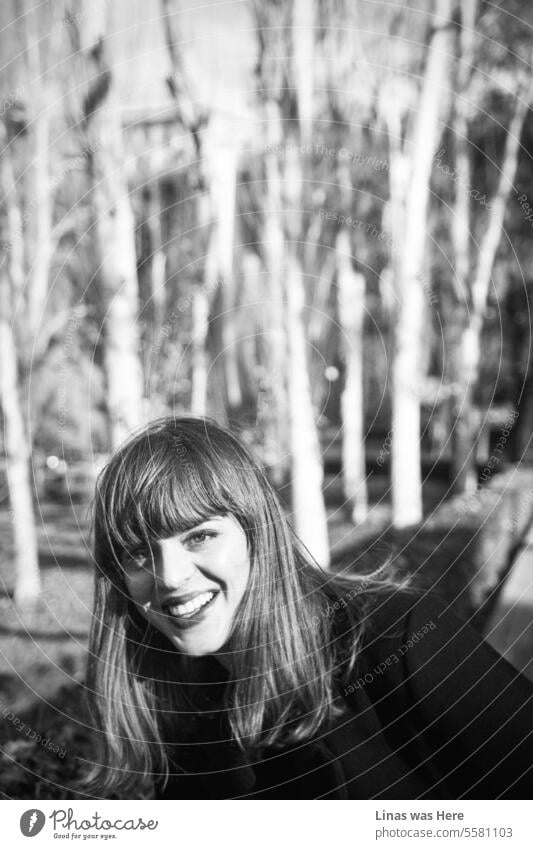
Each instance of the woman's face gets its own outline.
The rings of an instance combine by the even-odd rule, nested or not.
[[[150,551],[141,551],[123,560],[127,589],[138,610],[144,618],[163,633],[180,652],[195,656],[217,653],[228,639],[236,611],[248,584],[250,565],[246,535],[238,521],[232,515],[214,517],[186,532],[155,543]]]

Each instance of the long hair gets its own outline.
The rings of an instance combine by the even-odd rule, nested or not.
[[[187,684],[198,659],[185,657],[138,613],[127,593],[121,562],[125,552],[184,531],[215,515],[233,515],[247,536],[251,576],[233,621],[230,637],[234,671],[224,690],[224,706],[233,738],[245,753],[306,741],[323,728],[340,712],[334,680],[351,676],[359,652],[367,592],[392,584],[383,567],[370,577],[330,575],[319,568],[293,532],[276,495],[258,462],[240,440],[211,420],[185,417],[160,419],[149,425],[120,448],[99,476],[94,503],[95,598],[87,674],[88,699],[97,734],[97,757],[82,787],[93,795],[118,797],[152,787],[156,779],[166,780],[170,770],[165,730],[188,712]]]

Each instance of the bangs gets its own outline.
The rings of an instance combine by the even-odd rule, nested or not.
[[[198,446],[187,444],[182,437],[170,439],[163,434],[151,434],[149,439],[132,443],[119,452],[104,471],[99,494],[103,531],[113,559],[119,563],[123,555],[135,549],[184,532],[217,515],[233,514],[245,530],[248,524],[246,504],[250,502],[243,491],[234,467],[222,454],[213,456],[207,445],[199,452]]]

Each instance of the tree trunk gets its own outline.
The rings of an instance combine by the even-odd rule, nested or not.
[[[461,446],[461,453],[454,458],[454,467],[459,473],[463,472],[460,462],[467,466],[473,463],[475,434],[472,405],[473,393],[478,380],[481,357],[481,339],[487,307],[493,268],[502,232],[508,200],[515,178],[522,132],[529,105],[523,90],[517,95],[514,113],[508,130],[497,191],[490,208],[488,221],[480,244],[478,258],[471,290],[469,322],[463,331],[460,343],[458,383],[458,401],[460,405],[455,426],[459,431],[458,441]],[[475,484],[475,477],[471,474],[469,479],[471,487]]]
[[[287,146],[284,179],[287,241],[286,248],[287,263],[286,280],[290,438],[292,469],[292,501],[297,533],[318,563],[325,569],[329,566],[330,559],[326,511],[322,489],[323,479],[323,467],[310,383],[304,318],[305,298],[304,274],[298,252],[299,235],[301,231],[302,179],[301,162],[298,146],[294,143]]]
[[[9,246],[7,261],[0,266],[0,403],[2,407],[6,470],[10,501],[10,515],[13,527],[15,556],[15,604],[21,609],[32,609],[42,593],[38,561],[37,535],[33,507],[33,498],[29,466],[31,448],[19,393],[18,350],[13,304],[23,292],[24,280],[24,249],[22,219],[16,197],[16,186],[8,147],[4,151],[1,161],[1,176],[0,183],[4,200],[7,242]],[[2,141],[5,147],[5,137],[2,133]]]
[[[197,164],[197,186],[198,222],[207,235],[207,247],[203,289],[197,288],[193,295],[192,307],[191,370],[191,411],[193,415],[205,416],[207,411],[208,360],[207,343],[209,328],[210,295],[217,284],[217,245],[216,234],[211,223],[212,211],[212,198],[205,170],[205,130],[209,120],[208,115],[198,105],[190,94],[190,81],[186,72],[181,51],[182,41],[178,37],[170,0],[161,0],[161,11],[166,45],[172,71],[167,79],[169,89],[176,103],[179,122],[184,131],[188,133],[194,148]]]
[[[15,603],[18,608],[33,608],[41,594],[41,585],[38,561],[36,532],[33,508],[32,488],[30,478],[29,463],[31,454],[18,392],[17,365],[17,351],[12,327],[4,315],[0,315],[0,396],[4,417],[4,435],[6,468],[10,502],[10,514],[14,535],[16,568]],[[5,286],[2,284],[2,297],[5,297]]]
[[[362,522],[367,518],[368,512],[364,435],[363,358],[363,346],[365,283],[364,276],[353,269],[349,234],[344,227],[337,235],[336,242],[337,268],[338,314],[341,331],[341,347],[345,368],[344,386],[341,398],[342,438],[342,460],[344,496],[350,506],[352,519],[356,523]]]
[[[210,155],[212,179],[212,189],[216,236],[217,268],[217,282],[220,287],[220,301],[222,308],[221,322],[222,354],[226,400],[230,413],[238,411],[242,403],[242,398],[238,362],[238,352],[235,328],[237,313],[234,309],[234,293],[233,260],[235,237],[235,213],[237,170],[237,151],[221,143],[216,145]]]
[[[162,216],[160,192],[158,181],[152,179],[152,185],[146,187],[146,214],[145,221],[149,236],[149,244],[150,286],[152,306],[151,312],[153,324],[151,336],[154,341],[159,339],[164,320],[166,297],[166,256],[162,233]]]
[[[52,237],[53,219],[53,188],[51,182],[50,139],[51,109],[47,84],[41,56],[42,46],[39,42],[39,30],[35,25],[35,14],[30,14],[24,19],[29,86],[28,102],[30,114],[30,130],[32,154],[32,162],[29,170],[32,211],[28,221],[29,227],[31,249],[28,253],[28,327],[32,346],[35,346],[39,326],[42,322],[48,292],[50,268],[53,254],[54,242]]]
[[[419,394],[423,377],[420,367],[422,356],[422,335],[426,308],[422,277],[426,238],[427,212],[432,162],[440,134],[439,118],[440,106],[447,84],[450,48],[451,0],[438,0],[434,33],[431,38],[419,106],[416,115],[411,156],[411,171],[405,206],[405,224],[401,246],[398,252],[397,282],[398,310],[395,329],[395,347],[392,371],[393,388],[392,409],[392,482],[393,526],[399,529],[418,523],[422,518],[422,497]]]
[[[269,353],[269,374],[266,378],[266,385],[262,387],[270,402],[269,416],[271,420],[267,437],[273,479],[280,485],[287,475],[287,461],[289,454],[289,436],[287,426],[289,416],[286,377],[287,348],[284,295],[285,249],[283,222],[282,178],[280,171],[279,155],[276,149],[282,142],[282,126],[279,106],[274,100],[268,100],[265,105],[265,131],[267,143],[265,158],[265,174],[266,182],[263,247],[264,261],[267,274],[266,279],[268,288],[265,294],[267,314],[267,342]]]
[[[324,568],[328,567],[330,558],[325,504],[322,491],[323,477],[323,466],[312,401],[308,369],[303,313],[305,302],[305,294],[302,267],[294,251],[289,250],[288,265],[286,279],[287,301],[287,323],[289,346],[288,372],[289,376],[290,426],[292,469],[292,500],[296,532],[317,562]]]
[[[145,410],[138,321],[139,300],[135,243],[135,224],[124,169],[125,157],[119,107],[114,91],[113,72],[107,57],[107,2],[81,2],[84,14],[83,25],[79,29],[89,80],[89,88],[84,101],[85,120],[91,136],[89,160],[96,222],[96,240],[100,263],[99,273],[106,306],[104,333],[104,361],[111,442],[114,449],[136,428],[143,423]]]
[[[209,298],[204,288],[198,287],[193,294],[192,307],[192,363],[191,414],[197,416],[205,416],[207,412],[207,386],[208,372],[207,339],[209,327]]]
[[[314,74],[315,4],[316,0],[293,0],[292,38],[293,48],[292,54],[294,83],[297,96],[299,126],[301,143],[305,144],[309,143],[312,133],[314,85]]]
[[[455,149],[455,170],[457,175],[451,235],[454,248],[454,288],[459,304],[469,302],[471,221],[469,188],[471,184],[471,174],[468,129],[468,111],[469,107],[468,84],[472,71],[474,55],[475,23],[477,0],[461,0],[460,54],[457,66],[455,112],[453,122]],[[466,388],[461,378],[462,366],[462,332],[458,338],[452,337],[452,369],[451,382],[460,387],[460,391],[453,394],[453,410],[451,488],[453,492],[458,493],[473,489],[476,483],[474,450],[472,442],[473,428],[472,392],[470,387]],[[455,325],[458,321],[465,322],[452,311],[450,320]]]
[[[342,223],[336,236],[335,251],[337,288],[338,318],[341,330],[340,348],[345,367],[344,385],[341,397],[342,447],[342,464],[344,496],[350,508],[352,520],[357,524],[367,519],[368,511],[364,433],[365,412],[363,386],[363,361],[365,298],[365,279],[362,273],[356,271],[353,267],[351,229]],[[337,164],[337,174],[340,196],[340,208],[346,219],[351,215],[353,201],[353,190],[350,167],[344,159]],[[359,259],[365,253],[362,247]]]

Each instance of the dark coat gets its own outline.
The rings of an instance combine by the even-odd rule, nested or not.
[[[179,759],[191,772],[173,775],[159,798],[406,799],[530,799],[533,786],[533,686],[434,594],[417,597],[403,591],[396,591],[378,599],[367,621],[365,640],[352,683],[338,688],[346,704],[346,715],[313,740],[275,753],[256,764],[248,761],[229,737],[218,713],[193,718],[196,727],[189,738],[201,743],[190,750],[179,746]]]

